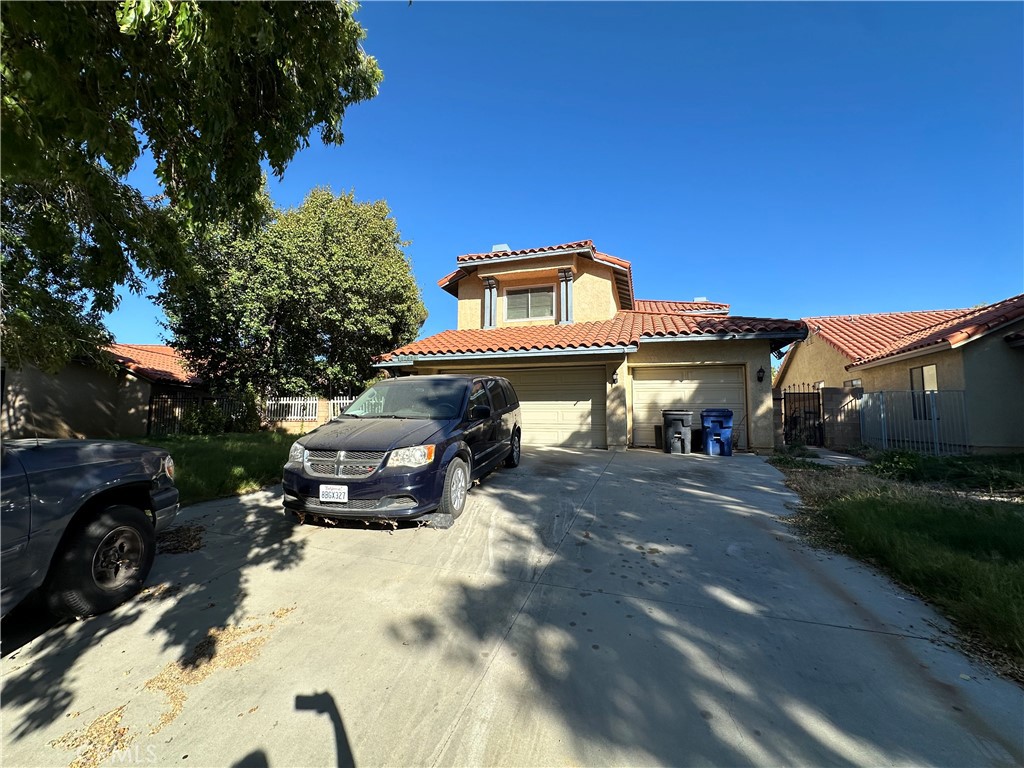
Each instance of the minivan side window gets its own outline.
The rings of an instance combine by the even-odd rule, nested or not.
[[[470,418],[474,408],[477,406],[490,406],[487,393],[482,382],[477,381],[473,384],[469,400],[467,412],[467,418]]]
[[[504,411],[508,406],[507,398],[504,391],[499,381],[493,379],[487,381],[486,387],[491,397],[493,408],[497,411]]]
[[[510,406],[514,408],[519,406],[519,402],[518,397],[511,383],[507,380],[502,380],[501,383],[506,395],[506,398]]]

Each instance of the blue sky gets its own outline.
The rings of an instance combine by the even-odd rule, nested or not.
[[[316,185],[355,193],[358,200],[388,200],[430,314],[421,337],[456,326],[456,301],[435,283],[455,267],[455,257],[507,242],[514,250],[591,238],[598,249],[631,261],[637,298],[687,301],[697,296],[730,303],[735,315],[779,317],[963,307],[992,302],[1024,291],[1024,5],[1017,3],[444,3],[368,3],[356,15],[368,33],[364,48],[378,59],[385,76],[378,98],[349,110],[343,147],[313,145],[299,154],[270,191],[278,206],[295,206]],[[119,342],[161,343],[160,310],[143,297],[128,296],[107,323]],[[143,189],[156,189],[142,166],[134,178]]]

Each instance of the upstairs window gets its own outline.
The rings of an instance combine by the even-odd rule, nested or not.
[[[510,290],[506,291],[506,321],[523,320],[554,319],[554,286]]]

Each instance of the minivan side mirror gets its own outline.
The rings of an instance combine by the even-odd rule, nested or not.
[[[470,416],[472,420],[480,420],[490,418],[491,414],[491,408],[486,405],[478,405],[471,408]]]

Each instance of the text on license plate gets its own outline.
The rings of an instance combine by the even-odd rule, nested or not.
[[[348,502],[348,487],[343,485],[325,485],[320,485],[319,492],[319,500],[323,502]]]

